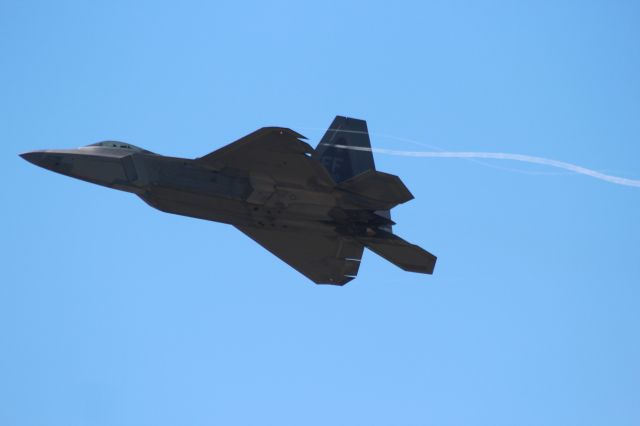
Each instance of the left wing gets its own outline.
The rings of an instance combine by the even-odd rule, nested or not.
[[[313,148],[308,144],[300,140],[303,136],[288,128],[274,127],[264,127],[238,140],[196,160],[206,166],[219,170],[226,168],[230,168],[242,171],[268,175],[276,182],[284,181],[306,185],[315,183],[324,186],[335,186],[331,176],[319,162],[309,156],[313,152]]]
[[[302,274],[317,284],[343,285],[352,280],[357,274],[364,249],[363,245],[356,241],[335,233],[329,233],[273,230],[247,226],[235,226],[241,231]]]

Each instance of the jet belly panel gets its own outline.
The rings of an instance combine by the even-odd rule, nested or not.
[[[174,158],[154,158],[148,157],[144,163],[145,173],[148,183],[141,197],[145,202],[158,209],[165,212],[225,223],[246,223],[251,221],[244,200],[250,191],[248,182],[246,178],[225,175],[218,172],[200,167],[189,160]]]
[[[220,222],[230,224],[240,223],[244,224],[253,222],[249,213],[245,205],[242,201],[223,197],[218,197],[207,194],[192,192],[188,192],[177,189],[162,187],[153,187],[140,197],[150,205],[164,212],[188,216],[201,219]]]

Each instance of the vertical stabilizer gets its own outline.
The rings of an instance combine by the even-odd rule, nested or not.
[[[336,116],[313,153],[313,157],[322,163],[329,172],[336,183],[340,183],[369,170],[375,170],[375,164],[371,147],[366,121],[342,116]],[[391,215],[389,210],[378,210],[376,214],[391,220]],[[336,146],[364,148],[368,150],[356,150],[341,148]],[[392,227],[388,225],[383,228],[390,232]]]
[[[371,149],[366,121],[341,116],[337,116],[333,121],[314,152],[313,157],[320,161],[332,176],[335,182],[339,183],[371,169],[376,170],[372,152],[368,151],[359,151],[335,147],[344,146]]]

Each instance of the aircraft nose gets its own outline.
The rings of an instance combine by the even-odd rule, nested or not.
[[[71,171],[73,164],[73,155],[65,152],[54,151],[50,150],[46,151],[37,151],[27,152],[19,155],[24,159],[29,162],[40,167],[59,173],[63,173]]]
[[[46,153],[39,151],[31,151],[33,152],[28,152],[21,154],[20,153],[20,157],[33,164],[40,166],[44,163],[46,157]]]

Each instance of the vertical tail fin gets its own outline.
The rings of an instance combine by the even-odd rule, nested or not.
[[[342,116],[336,116],[315,150],[313,157],[320,161],[329,172],[337,184],[358,175],[368,170],[375,170],[375,164],[372,152],[367,150],[354,150],[335,147],[342,146],[370,149],[371,147],[366,121]],[[382,210],[375,213],[390,220],[390,210]],[[391,227],[387,226],[386,230],[391,232]]]
[[[371,148],[366,121],[341,116],[337,116],[333,121],[314,152],[313,157],[320,161],[332,176],[335,182],[339,183],[355,176],[370,169],[376,170],[372,152],[368,151],[359,151],[335,147],[336,145],[363,148]]]

